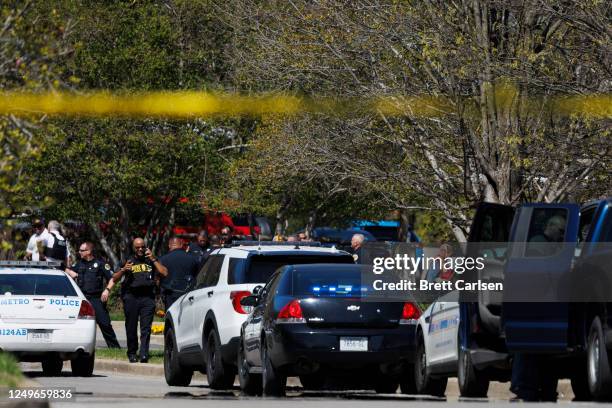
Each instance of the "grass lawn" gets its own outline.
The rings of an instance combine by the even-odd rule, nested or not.
[[[0,386],[11,388],[19,385],[23,379],[23,376],[18,365],[17,361],[11,355],[4,353],[0,353]]]
[[[125,349],[119,349],[97,348],[96,351],[96,358],[112,359],[115,360],[128,361]],[[149,363],[156,364],[163,364],[163,350],[149,350]]]

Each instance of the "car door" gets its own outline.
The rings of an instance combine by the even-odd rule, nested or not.
[[[192,314],[193,324],[193,339],[195,343],[200,345],[202,350],[204,349],[203,336],[204,321],[212,305],[216,286],[219,281],[222,268],[226,257],[222,254],[217,254],[211,256],[207,261],[208,268],[202,281],[199,285],[196,281],[196,295],[193,302]]]
[[[179,322],[179,327],[177,330],[177,344],[181,350],[192,348],[201,348],[201,340],[202,334],[197,325],[198,316],[200,312],[199,308],[203,307],[208,297],[206,290],[209,282],[213,281],[220,264],[219,259],[222,263],[223,255],[211,255],[198,274],[196,280],[194,289],[185,295],[181,301],[181,309],[182,313],[176,318]]]
[[[427,337],[426,351],[428,364],[432,366],[439,364],[442,357],[442,354],[440,348],[443,341],[443,334],[441,328],[442,319],[441,308],[441,302],[435,301],[431,307],[431,313],[429,317],[429,323]]]
[[[262,325],[265,317],[265,313],[270,310],[270,304],[273,300],[274,294],[274,289],[281,276],[280,270],[272,275],[272,276],[268,282],[261,291],[257,305],[254,309],[250,318],[250,339],[249,343],[245,343],[247,350],[247,359],[255,365],[257,366],[261,366],[260,344],[261,340]]]
[[[502,322],[506,338],[506,344],[510,352],[515,351],[535,352],[542,351],[565,351],[568,346],[568,325],[569,303],[553,301],[561,295],[563,281],[570,273],[575,252],[579,226],[579,206],[574,204],[528,204],[520,207],[513,226],[508,259],[505,269],[503,316]]]
[[[484,259],[484,268],[475,274],[464,274],[461,279],[472,281],[480,280],[484,282],[498,283],[504,281],[504,269],[509,238],[514,217],[515,209],[510,206],[492,203],[481,203],[477,209],[470,230],[466,251],[466,256],[475,259],[479,258]],[[464,291],[459,292],[461,315],[462,348],[471,348],[470,333],[478,331],[482,335],[497,339],[501,332],[501,316],[502,298],[488,291],[478,291],[476,300],[471,294],[466,300]]]

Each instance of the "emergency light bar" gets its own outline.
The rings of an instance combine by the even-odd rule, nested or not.
[[[278,242],[276,241],[238,241],[232,242],[231,247],[242,246],[282,246],[305,247],[320,247],[322,246],[321,242],[315,241],[296,241],[292,242],[282,241]]]
[[[0,268],[43,268],[56,269],[61,266],[61,262],[55,261],[0,261]]]

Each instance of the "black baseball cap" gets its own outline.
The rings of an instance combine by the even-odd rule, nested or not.
[[[44,221],[41,219],[37,218],[32,220],[32,227],[37,228],[44,227]]]

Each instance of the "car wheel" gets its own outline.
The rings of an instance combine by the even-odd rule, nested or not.
[[[415,380],[415,387],[418,394],[427,394],[440,397],[444,397],[448,379],[446,378],[432,378],[427,369],[426,360],[425,348],[422,337],[420,338],[417,347],[417,352],[415,358],[415,362],[414,366],[415,370],[414,374]]]
[[[243,341],[241,339],[239,343],[238,355],[237,360],[238,374],[241,390],[246,395],[261,395],[262,391],[262,375],[250,373],[250,366],[246,358]]]
[[[376,393],[383,394],[396,394],[399,384],[399,380],[393,377],[387,376],[388,375],[379,374],[375,380],[374,389]]]
[[[458,384],[461,396],[463,397],[476,398],[483,398],[487,397],[489,385],[489,380],[484,375],[484,373],[480,372],[473,366],[470,353],[459,345],[458,354]]]
[[[63,361],[57,356],[51,356],[46,358],[42,362],[42,368],[44,376],[58,376],[61,374],[63,366]]]
[[[592,396],[598,400],[605,400],[612,396],[612,376],[603,329],[600,318],[596,316],[591,325],[588,339],[587,352],[587,374],[589,389]]]
[[[82,354],[75,358],[71,360],[71,371],[74,376],[83,377],[89,377],[93,374],[95,362],[95,352],[91,354]]]
[[[284,396],[287,378],[278,372],[278,370],[273,367],[265,342],[262,342],[261,350],[262,370],[262,376],[263,394],[266,396]]]
[[[192,380],[193,370],[184,368],[179,361],[179,357],[178,348],[176,344],[176,339],[172,329],[169,329],[166,333],[164,340],[164,373],[167,384],[171,386],[188,386]]]
[[[413,365],[409,365],[400,378],[400,389],[403,394],[410,394],[412,395],[417,393],[415,379],[415,369]]]
[[[299,376],[299,378],[303,388],[306,390],[319,391],[324,389],[327,381],[327,377],[320,371],[315,374],[303,375]]]
[[[207,353],[206,358],[207,378],[210,389],[225,389],[232,388],[235,380],[235,373],[232,367],[223,364],[221,352],[220,340],[214,328],[209,334],[208,337],[206,352]]]

